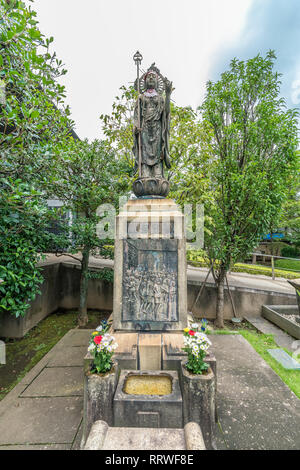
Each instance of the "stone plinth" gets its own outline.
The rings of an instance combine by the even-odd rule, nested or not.
[[[88,358],[85,363],[84,390],[83,428],[83,433],[81,446],[85,446],[84,445],[94,422],[98,420],[104,420],[109,426],[113,425],[113,399],[117,385],[119,374],[118,364],[114,363],[113,368],[105,374],[92,374],[85,369],[88,367]]]
[[[202,431],[205,444],[208,449],[212,449],[215,448],[215,377],[211,368],[206,374],[199,375],[190,373],[186,368],[186,360],[181,362],[181,386],[183,401],[183,409],[184,425],[191,421],[198,423]]]
[[[187,325],[187,285],[184,216],[172,199],[149,199],[129,200],[116,219],[114,291],[113,313],[115,330],[144,331],[181,331]]]
[[[125,370],[121,372],[113,403],[114,417],[114,426],[119,426],[149,428],[182,428],[183,424],[182,407],[182,399],[177,372],[171,371],[133,371]],[[126,381],[130,376],[143,376],[158,377],[165,376],[170,378],[172,383],[172,390],[170,394],[164,395],[157,395],[129,394],[124,391],[125,387]]]

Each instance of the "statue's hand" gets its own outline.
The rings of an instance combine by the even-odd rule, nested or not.
[[[166,78],[165,77],[164,82],[165,90],[167,94],[171,94],[173,89],[173,83],[171,82]]]
[[[138,134],[141,133],[142,129],[136,126],[134,128],[134,134]]]

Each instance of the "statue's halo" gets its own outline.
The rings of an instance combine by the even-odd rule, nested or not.
[[[152,66],[141,76],[141,77],[139,81],[140,89],[140,93],[144,93],[146,90],[146,77],[148,73],[152,71],[156,74],[157,78],[157,89],[156,91],[160,94],[162,94],[165,90],[164,79],[157,68]],[[137,84],[137,80],[136,78],[134,85],[135,90],[138,90]]]

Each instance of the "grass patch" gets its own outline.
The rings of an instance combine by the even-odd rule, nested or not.
[[[300,276],[300,260],[293,260],[277,259],[279,260],[275,260],[275,266],[279,268],[285,269],[293,271],[298,271],[298,276]]]
[[[294,393],[300,399],[300,370],[287,370],[280,365],[267,351],[267,349],[271,349],[278,348],[273,335],[269,335],[258,332],[254,327],[247,322],[242,322],[239,326],[241,328],[230,329],[225,323],[225,328],[222,330],[214,330],[209,332],[209,334],[220,334],[224,335],[233,334],[241,334],[251,345],[256,351],[278,375],[282,380]],[[281,348],[284,350],[291,356],[293,356],[291,352],[285,348]]]
[[[53,347],[69,330],[77,327],[77,319],[78,313],[73,310],[68,312],[58,312],[47,317],[31,330],[22,339],[5,340],[6,346],[6,365],[0,365],[0,400],[2,400],[8,392],[17,385],[20,381]],[[108,318],[110,312],[99,312],[89,311],[89,321],[86,327],[91,329],[97,327],[104,318]]]

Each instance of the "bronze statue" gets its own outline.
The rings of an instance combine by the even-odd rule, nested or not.
[[[135,107],[134,118],[134,143],[133,152],[135,156],[135,173],[138,169],[138,179],[134,182],[133,189],[137,196],[143,196],[152,195],[165,197],[169,190],[169,183],[164,177],[164,165],[170,169],[169,145],[170,123],[170,96],[172,92],[172,83],[166,78],[161,75],[155,64],[152,64],[146,73],[145,72],[139,80],[139,74],[136,83],[136,87],[139,93],[138,99]]]

